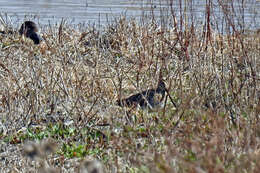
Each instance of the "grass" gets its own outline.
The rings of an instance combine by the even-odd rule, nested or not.
[[[234,19],[225,20],[232,30],[225,33],[212,29],[211,13],[207,11],[204,15],[209,17],[202,26],[186,25],[184,19],[176,22],[176,15],[172,10],[167,27],[160,25],[153,19],[140,23],[133,19],[129,21],[123,17],[104,27],[102,31],[92,28],[87,28],[82,32],[62,22],[59,26],[53,26],[43,29],[42,36],[45,41],[39,46],[33,45],[32,41],[21,37],[17,34],[0,36],[0,112],[1,122],[0,131],[1,153],[0,172],[31,172],[48,167],[53,167],[62,172],[77,172],[84,160],[98,160],[104,165],[106,172],[250,172],[260,172],[260,135],[259,124],[260,104],[259,75],[260,35],[256,30],[245,34],[231,23]],[[172,102],[168,97],[164,108],[154,111],[118,107],[115,103],[117,99],[156,86],[160,72],[165,80]],[[226,6],[222,5],[224,15],[228,13]],[[50,150],[50,154],[40,154]],[[33,158],[35,153],[40,159]],[[34,145],[31,150],[25,148]],[[54,150],[50,146],[57,146]]]

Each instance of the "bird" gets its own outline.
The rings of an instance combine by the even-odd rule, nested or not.
[[[166,94],[166,86],[163,80],[159,80],[159,81],[156,89],[149,89],[136,94],[130,96],[124,99],[118,99],[117,101],[117,105],[123,107],[130,107],[139,105],[142,109],[147,108],[153,109],[157,107],[157,106],[161,106]]]
[[[34,44],[40,44],[41,39],[42,40],[40,36],[37,34],[38,30],[37,26],[34,22],[30,21],[25,21],[21,26],[19,30],[19,34],[31,39],[32,41],[33,39]]]

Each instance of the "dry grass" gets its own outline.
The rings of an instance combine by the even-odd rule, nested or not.
[[[79,172],[80,163],[85,159],[97,159],[104,164],[106,172],[235,172],[260,172],[260,131],[259,127],[260,101],[260,68],[260,35],[256,31],[245,34],[238,32],[222,35],[212,30],[207,22],[204,28],[183,25],[182,29],[173,21],[170,27],[163,27],[152,20],[142,24],[121,18],[112,25],[106,26],[102,32],[91,28],[86,28],[84,33],[63,23],[56,27],[47,28],[41,33],[45,41],[39,46],[33,45],[32,41],[21,37],[17,34],[0,36],[0,115],[1,119],[0,134],[1,157],[0,172],[31,172],[53,167],[62,172]],[[174,100],[167,99],[165,107],[153,112],[137,109],[129,109],[116,106],[116,99],[156,86],[160,71],[165,79],[170,96]],[[56,144],[55,152],[43,144],[31,144],[39,146],[29,148],[23,145],[31,141],[43,141],[47,138]],[[39,148],[44,151],[30,152],[34,148]],[[172,101],[177,103],[177,109],[173,106]],[[50,150],[50,154],[39,154]]]

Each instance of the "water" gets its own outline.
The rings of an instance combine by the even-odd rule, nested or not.
[[[124,15],[129,18],[133,17],[138,18],[151,13],[151,9],[153,9],[154,16],[157,18],[164,16],[170,15],[169,1],[165,0],[0,0],[0,10],[1,14],[8,14],[12,22],[19,24],[26,19],[36,19],[40,24],[59,23],[63,17],[64,18],[71,23],[76,24],[80,23],[97,24],[103,24],[116,18],[122,15]],[[246,0],[244,9],[244,19],[243,19],[247,26],[254,28],[260,28],[260,15],[258,12],[260,9],[260,2],[257,0]],[[192,14],[195,20],[197,21],[205,19],[205,0],[186,0],[187,3],[192,3]],[[217,8],[213,8],[216,20],[220,22],[224,19],[221,11],[218,7],[218,0],[212,0],[213,4],[215,4]],[[180,10],[178,0],[173,0],[175,13],[178,16]],[[239,3],[235,4],[235,9],[239,11]],[[235,2],[241,2],[244,0],[238,0]],[[191,12],[186,14],[191,15]],[[186,10],[190,11],[191,9]],[[184,6],[184,0],[183,1]]]
[[[8,13],[9,16],[13,16],[22,19],[26,15],[30,16],[35,15],[40,16],[42,23],[47,23],[50,21],[51,23],[56,22],[61,20],[61,18],[69,19],[76,23],[88,22],[91,23],[104,22],[108,19],[115,18],[123,14],[129,16],[138,17],[142,15],[143,10],[146,11],[150,9],[152,3],[144,3],[141,1],[113,0],[51,0],[0,0],[0,12],[4,13]]]

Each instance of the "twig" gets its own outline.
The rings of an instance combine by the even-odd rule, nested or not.
[[[176,103],[174,102],[167,89],[165,89],[167,94],[169,97],[172,103],[175,107],[177,109],[178,109]]]
[[[177,127],[184,114],[184,111],[183,111],[180,116],[179,118],[172,129],[173,130]]]

